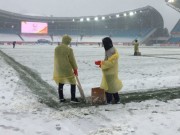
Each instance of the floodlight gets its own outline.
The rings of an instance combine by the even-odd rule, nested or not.
[[[95,17],[94,20],[97,21],[98,21],[98,17]]]
[[[75,19],[71,20],[74,22],[75,22]]]
[[[87,21],[90,21],[90,18],[86,18]]]
[[[127,16],[126,12],[125,14],[124,12],[124,16]]]
[[[176,2],[173,0],[168,0],[169,4],[170,3]]]
[[[82,18],[81,17],[80,22],[83,22],[85,20]]]
[[[102,16],[102,20],[105,20],[105,18],[106,17]]]
[[[121,16],[118,14],[116,14],[116,17],[119,18]]]
[[[132,16],[135,14],[132,12],[130,12],[129,15]]]

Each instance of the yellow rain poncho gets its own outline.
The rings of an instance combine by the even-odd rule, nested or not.
[[[120,91],[123,85],[121,81],[121,80],[118,79],[118,61],[119,55],[117,51],[118,50],[115,50],[115,54],[114,54],[107,59],[108,60],[102,61],[101,65],[102,73],[103,71],[103,76],[102,81],[100,87],[109,93],[115,93],[119,91]]]
[[[68,47],[71,41],[71,39],[68,35],[64,36],[62,40],[62,44],[57,46],[55,49],[54,56],[54,69],[53,78],[57,84],[61,83],[62,84],[76,84],[76,82],[73,70],[78,68],[76,62],[72,48]]]
[[[139,44],[140,43],[136,42],[132,45],[134,45],[134,52],[139,52]]]

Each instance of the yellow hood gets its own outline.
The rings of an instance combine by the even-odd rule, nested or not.
[[[69,45],[71,41],[71,37],[67,35],[64,35],[62,39],[62,44]]]

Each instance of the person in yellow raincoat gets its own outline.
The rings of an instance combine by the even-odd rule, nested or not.
[[[118,64],[119,54],[117,50],[113,47],[113,44],[111,38],[107,37],[105,37],[102,41],[103,47],[104,45],[105,53],[105,57],[104,61],[95,61],[95,64],[99,66],[102,70],[103,75],[102,80],[100,87],[101,88],[105,90],[106,98],[108,104],[112,103],[112,99],[114,96],[114,102],[115,104],[120,103],[120,100],[118,92],[119,91],[122,89],[123,85],[121,81],[118,77]]]
[[[139,52],[139,44],[137,39],[135,39],[133,43],[134,47],[134,56],[137,56]]]
[[[64,35],[62,39],[62,43],[55,48],[54,55],[54,69],[53,78],[58,85],[58,90],[60,102],[64,102],[66,101],[63,94],[63,88],[64,84],[70,84],[71,86],[71,102],[77,103],[79,102],[75,95],[76,91],[76,82],[75,75],[78,76],[78,72],[77,69],[78,69],[77,65],[72,48],[71,48],[68,46],[71,42],[71,37],[67,36],[69,35]]]

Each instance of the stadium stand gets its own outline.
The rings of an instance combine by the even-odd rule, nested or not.
[[[176,44],[180,44],[180,18],[179,20],[175,26],[172,30],[171,32],[171,36],[167,42],[169,43]]]
[[[172,35],[177,34],[179,34],[180,36],[180,19],[172,30],[171,33]]]
[[[32,42],[36,42],[41,39],[47,40],[48,41],[52,41],[50,36],[48,35],[40,35],[26,34],[22,34],[20,35],[23,40],[23,41]]]
[[[168,3],[166,4],[171,7],[177,11],[180,12],[180,0],[164,0]]]
[[[0,34],[0,41],[3,42],[9,42],[16,41],[21,42],[22,41],[20,37],[18,35],[12,34]]]
[[[180,18],[179,20],[172,30],[170,34],[171,34],[169,39],[168,39],[167,43],[172,44],[180,44]],[[171,7],[177,11],[180,12],[180,0],[164,0],[168,3],[166,4]]]
[[[180,37],[173,37],[169,39],[168,42],[171,43],[180,43]]]
[[[6,11],[0,10],[0,34],[13,34],[17,37],[17,41],[20,41],[24,43],[29,42],[35,43],[40,40],[46,40],[50,42],[56,43],[61,41],[62,35],[67,34],[71,35],[73,42],[78,42],[82,43],[89,42],[101,42],[101,39],[105,36],[110,36],[115,42],[119,43],[123,42],[127,42],[131,43],[133,39],[138,39],[142,43],[146,43],[150,42],[153,35],[156,34],[155,36],[163,36],[163,32],[159,32],[164,30],[164,24],[163,19],[161,15],[157,10],[150,6],[146,6],[146,7],[135,9],[131,11],[126,11],[119,13],[115,13],[102,16],[98,16],[97,18],[93,16],[89,17],[88,21],[86,16],[84,17],[44,17],[24,15],[13,13]],[[38,22],[44,22],[48,24],[48,33],[43,35],[39,34],[22,33],[21,26],[21,21]],[[5,41],[0,36],[0,41]],[[15,39],[16,38],[12,38],[11,41]],[[104,17],[104,19],[101,18]],[[94,20],[97,19],[99,20]]]

